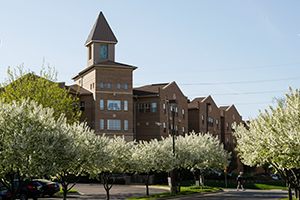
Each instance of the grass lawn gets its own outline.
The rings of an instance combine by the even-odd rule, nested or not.
[[[177,194],[172,194],[168,192],[159,194],[151,195],[148,197],[137,197],[126,199],[129,200],[136,200],[153,199],[172,196],[184,195],[196,193],[207,192],[218,191],[222,189],[220,188],[211,187],[207,186],[203,188],[205,189],[201,189],[198,187],[191,186],[193,187],[181,187],[181,192]],[[168,187],[167,185],[166,187]]]
[[[209,192],[221,190],[221,188],[225,188],[225,183],[205,182],[205,188],[201,190],[199,187],[195,186],[190,186],[195,183],[193,182],[188,181],[190,182],[182,182],[181,192],[177,194],[172,194],[168,192],[159,194],[151,195],[148,197],[138,197],[127,199],[128,200],[132,200],[139,199],[137,200],[152,199],[166,197],[170,196],[185,195],[189,194],[205,192]],[[287,188],[281,185],[285,185],[285,183],[281,181],[269,181],[271,182],[255,183],[244,183],[244,187],[247,189],[260,189],[264,190],[279,189],[285,189]],[[234,183],[228,183],[226,188],[236,188],[238,184]],[[160,185],[158,186],[163,186],[168,187],[167,185]]]
[[[285,184],[285,182],[280,180],[281,181],[268,181],[260,183],[244,183],[243,186],[247,189],[260,189],[264,190],[279,189],[286,189]],[[216,187],[225,188],[225,183],[223,182],[205,182],[206,187],[207,186]],[[227,188],[235,188],[237,187],[237,183],[228,183],[227,186]],[[194,182],[188,181],[186,182],[182,182],[182,185],[185,186],[189,186],[193,184],[194,184]]]
[[[69,191],[67,192],[69,193],[77,193],[77,191],[72,189]],[[63,190],[61,188],[59,192],[56,193],[59,194],[63,194]]]

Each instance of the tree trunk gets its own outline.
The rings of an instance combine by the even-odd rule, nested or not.
[[[149,197],[149,177],[150,173],[148,172],[147,171],[146,181],[145,179],[146,189],[146,196]]]
[[[178,186],[177,193],[181,191],[181,182],[183,177],[180,176],[180,171],[179,169],[177,175],[178,173]]]
[[[67,199],[67,195],[68,191],[67,190],[63,190],[63,200],[66,200]]]
[[[203,170],[200,170],[199,182],[201,187],[201,189],[203,189],[204,183],[204,174]]]
[[[109,200],[110,199],[109,190],[109,189],[105,188],[106,192],[106,200]]]
[[[292,198],[292,194],[291,189],[289,183],[287,187],[288,191],[288,200],[294,200]]]

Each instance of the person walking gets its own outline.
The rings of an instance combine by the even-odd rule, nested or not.
[[[239,187],[241,186],[241,189],[244,191],[245,190],[243,186],[243,182],[244,182],[242,175],[243,175],[243,171],[242,173],[241,171],[237,178],[237,185],[238,183],[237,187],[237,191],[239,191]]]

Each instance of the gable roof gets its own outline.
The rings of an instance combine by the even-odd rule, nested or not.
[[[88,46],[91,42],[96,41],[100,42],[100,41],[109,43],[113,43],[115,44],[118,42],[114,34],[104,16],[102,12],[100,12],[100,13],[85,43],[85,46]]]
[[[188,104],[188,108],[197,108],[198,106],[198,102],[202,102],[206,97],[199,97],[201,98],[196,98],[191,102]]]
[[[158,94],[159,92],[159,88],[163,88],[167,86],[170,83],[159,83],[161,84],[156,84],[146,85],[138,88],[134,88],[134,89],[136,92],[137,94],[137,91],[142,91],[146,92],[150,94]],[[146,94],[145,92],[144,94]]]

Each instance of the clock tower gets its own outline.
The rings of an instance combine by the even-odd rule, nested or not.
[[[101,11],[94,25],[91,30],[85,43],[85,47],[87,47],[87,67],[76,75],[73,79],[75,84],[79,85],[81,90],[89,91],[92,101],[88,100],[88,95],[82,96],[80,99],[82,105],[85,105],[86,109],[82,113],[82,121],[86,121],[95,132],[97,134],[104,134],[107,136],[122,135],[129,141],[135,139],[133,127],[133,95],[132,82],[133,72],[137,67],[117,62],[115,62],[115,46],[118,42],[113,32]]]

